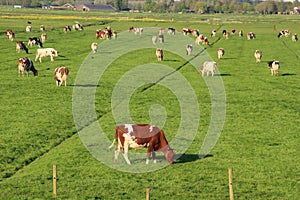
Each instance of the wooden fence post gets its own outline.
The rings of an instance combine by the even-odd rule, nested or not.
[[[229,188],[230,200],[234,200],[233,183],[232,175],[233,177],[232,172],[232,168],[229,168],[228,170],[229,184]]]
[[[55,163],[53,166],[53,194],[56,199],[57,196],[57,167]]]
[[[150,188],[147,188],[146,191],[146,200],[150,200]]]

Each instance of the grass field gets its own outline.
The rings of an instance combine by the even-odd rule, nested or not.
[[[57,163],[58,173],[58,199],[145,199],[146,188],[151,188],[151,199],[229,199],[228,178],[227,169],[233,167],[234,194],[236,199],[269,199],[292,200],[300,199],[299,120],[300,115],[299,102],[300,96],[299,77],[300,73],[299,62],[300,47],[299,42],[292,42],[291,36],[277,39],[278,32],[283,29],[290,29],[292,33],[300,33],[300,16],[208,15],[147,14],[113,13],[85,13],[69,11],[48,11],[0,8],[1,75],[0,116],[1,137],[0,144],[0,199],[52,199],[52,165]],[[96,120],[107,137],[112,141],[116,124],[112,106],[112,95],[119,80],[137,67],[146,65],[157,66],[167,66],[183,76],[189,83],[197,98],[200,115],[199,124],[194,138],[188,138],[191,134],[188,129],[181,139],[192,140],[190,145],[186,151],[180,152],[180,147],[171,142],[176,136],[182,116],[178,95],[163,85],[157,84],[143,92],[148,85],[141,85],[134,90],[129,102],[130,116],[135,123],[150,123],[153,105],[160,105],[167,114],[163,128],[167,138],[178,153],[184,153],[181,157],[177,157],[176,163],[157,170],[151,170],[166,164],[161,153],[156,167],[152,162],[144,168],[149,172],[137,173],[131,172],[143,165],[146,149],[136,151],[142,154],[142,159],[133,161],[132,166],[126,166],[121,155],[118,166],[113,165],[114,150],[109,150],[103,157],[111,157],[111,166],[100,162],[102,155],[91,154],[92,150],[106,149],[106,143],[95,141],[92,148],[85,148],[82,135],[92,124],[84,124],[78,132],[74,111],[74,93],[90,89],[96,92],[91,105],[82,105],[83,112],[94,106]],[[149,28],[173,27],[177,30],[176,37],[181,38],[180,30],[184,27],[198,29],[209,38],[211,46],[194,46],[193,56],[197,59],[211,59],[217,61],[219,71],[215,77],[201,77],[197,70],[203,63],[185,62],[190,58],[174,53],[181,48],[165,51],[165,60],[159,63],[155,56],[155,46],[142,46],[122,55],[109,64],[98,83],[88,84],[109,59],[116,52],[100,48],[104,46],[112,47],[126,37],[132,37],[127,31],[129,26]],[[27,43],[29,37],[41,35],[39,28],[41,24],[45,25],[48,38],[43,46],[58,49],[59,55],[52,63],[49,58],[43,58],[43,63],[33,62],[39,73],[39,77],[19,77],[17,71],[17,59],[27,56],[34,60],[37,46],[30,47],[28,56],[23,51],[19,55],[15,50],[15,41],[22,40]],[[210,128],[212,103],[211,94],[207,84],[222,78],[226,99],[226,116],[220,137],[214,147],[205,158],[199,159],[198,155],[206,134]],[[53,78],[54,70],[59,65],[69,66],[70,72],[67,87],[57,87]],[[120,34],[117,41],[95,40],[95,30],[109,26]],[[245,37],[232,36],[227,40],[220,35],[223,29],[229,30],[233,29],[256,32],[257,39],[249,41]],[[281,66],[278,77],[272,77],[266,61],[279,60]],[[62,28],[66,25],[72,25],[76,21],[84,25],[85,30],[63,33]],[[91,63],[96,71],[87,75],[86,80],[78,80],[87,63]],[[256,64],[253,55],[256,48],[263,51],[262,63]],[[17,34],[14,42],[8,40],[4,32],[9,28]],[[168,45],[178,42],[166,34],[166,43],[157,45],[167,49]],[[224,60],[217,60],[216,50],[222,46],[225,50]],[[100,43],[98,53],[92,56],[90,46],[92,42]],[[25,33],[26,22],[31,20],[33,32]],[[145,42],[147,34],[146,30],[141,37],[137,36],[139,42]],[[218,30],[216,38],[210,38],[210,32],[214,29]],[[191,36],[187,36],[186,42],[193,41]],[[81,81],[86,81],[87,85],[80,85]]]

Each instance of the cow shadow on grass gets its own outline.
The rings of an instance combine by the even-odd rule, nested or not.
[[[96,88],[101,86],[94,84],[72,84],[68,86],[77,87],[87,87],[88,89],[88,87],[92,88]]]
[[[219,76],[223,77],[228,76],[233,76],[230,74],[214,74],[214,76]]]
[[[185,154],[181,155],[178,159],[176,159],[175,163],[182,163],[193,162],[200,159],[204,159],[207,158],[212,157],[214,156],[210,154],[206,155],[192,154]]]
[[[298,74],[285,73],[280,76],[296,76]]]

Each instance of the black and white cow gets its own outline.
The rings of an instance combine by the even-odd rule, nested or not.
[[[271,70],[271,75],[274,76],[278,76],[278,74],[280,66],[279,61],[275,60],[268,62],[269,69]]]

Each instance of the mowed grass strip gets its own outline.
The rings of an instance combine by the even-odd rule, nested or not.
[[[42,63],[34,62],[35,66],[39,71],[40,77],[17,77],[17,59],[26,55],[34,60],[36,47],[29,48],[30,54],[15,53],[15,43],[9,42],[5,35],[1,35],[1,43],[7,47],[0,55],[0,59],[5,61],[1,66],[1,163],[1,199],[26,199],[35,198],[48,199],[52,198],[52,163],[58,164],[58,198],[65,199],[144,199],[146,188],[151,188],[151,199],[229,199],[227,169],[233,166],[235,198],[240,199],[299,199],[299,142],[297,120],[299,116],[299,70],[298,57],[300,49],[298,43],[292,43],[291,38],[277,38],[277,31],[288,28],[293,32],[300,32],[298,21],[290,21],[290,16],[257,17],[249,16],[256,23],[230,23],[227,15],[226,18],[210,24],[189,22],[183,23],[133,22],[126,23],[115,21],[102,25],[89,26],[82,32],[71,32],[64,34],[60,28],[67,24],[72,24],[73,20],[68,21],[54,20],[37,20],[33,22],[34,29],[47,22],[54,29],[45,32],[49,35],[44,47],[55,47],[61,55],[52,64],[49,58],[44,58]],[[218,64],[219,73],[222,77],[226,91],[227,109],[226,121],[219,141],[208,157],[204,159],[198,159],[198,153],[209,125],[210,117],[210,97],[204,82],[196,70],[187,65],[179,71],[187,77],[197,94],[201,111],[201,121],[197,136],[187,152],[175,164],[164,169],[146,174],[134,174],[117,171],[107,167],[92,157],[83,145],[76,133],[72,116],[72,91],[76,73],[85,57],[90,51],[90,45],[95,39],[95,29],[108,25],[117,30],[126,30],[131,25],[150,27],[160,27],[174,26],[178,30],[184,27],[197,28],[209,37],[211,29],[219,28],[218,35],[221,39],[209,38],[214,45],[207,47],[207,51]],[[142,52],[133,52],[118,59],[107,70],[97,91],[96,111],[99,116],[99,122],[112,140],[115,124],[110,112],[110,96],[113,86],[121,75],[132,67],[156,59],[150,49]],[[180,119],[178,104],[174,95],[163,87],[151,88],[144,96],[136,92],[131,101],[131,113],[135,120],[143,123],[149,121],[148,109],[152,103],[164,105],[170,117],[165,125],[167,137],[172,137]],[[56,88],[53,73],[57,65],[64,65],[70,68],[70,76],[67,87]],[[220,35],[223,29],[229,30],[233,28],[255,32],[258,38],[249,41],[244,37],[240,38],[235,34],[227,40]],[[28,37],[34,35],[38,36],[41,32],[25,33],[26,19],[13,19],[13,25],[17,32],[16,39],[28,41]],[[282,65],[278,77],[272,77],[266,62],[277,58]],[[253,56],[255,49],[262,49],[264,59],[257,65]],[[175,62],[166,61],[162,63],[175,68],[183,59],[175,55],[170,54]],[[216,51],[218,47],[223,47],[225,51],[224,59],[218,62]],[[7,23],[0,24],[3,33],[12,21]],[[87,20],[82,23],[97,24],[100,22]],[[239,16],[233,16],[232,21],[239,20]],[[163,98],[151,99],[154,94]],[[112,163],[114,153],[111,149]],[[167,99],[162,94],[169,94]],[[188,15],[182,15],[183,20]]]

